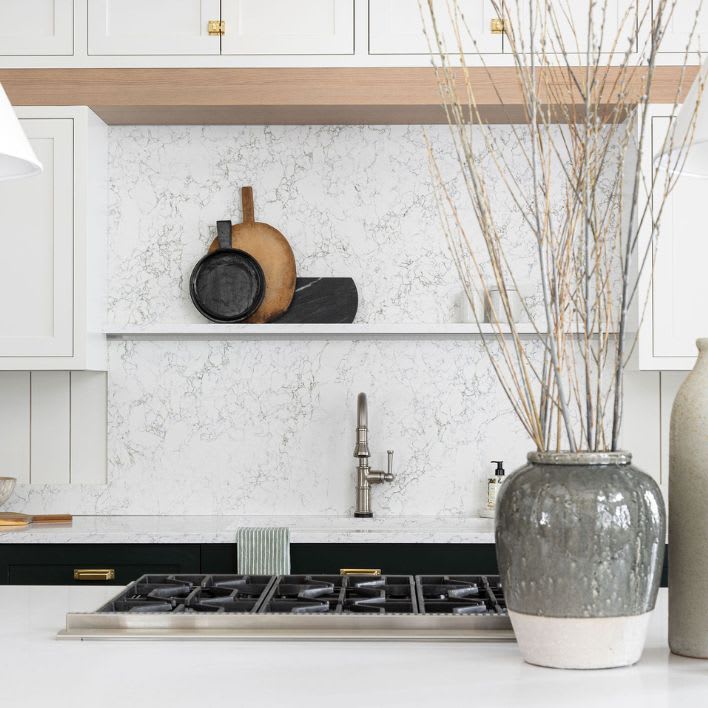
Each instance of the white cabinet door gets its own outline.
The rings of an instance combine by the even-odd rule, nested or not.
[[[44,55],[73,55],[73,0],[0,0],[0,56]]]
[[[369,0],[369,54],[430,54],[430,45],[424,31],[424,25],[433,47],[433,53],[437,53],[436,42],[433,32],[430,12],[425,1],[422,14],[419,0]],[[489,0],[462,0],[459,4],[463,14],[462,19],[458,21],[463,48],[466,53],[502,53],[502,35],[493,33],[491,27],[492,20],[498,16]],[[433,7],[439,32],[448,52],[455,53],[459,51],[454,19],[449,12],[448,0],[434,0]]]
[[[354,50],[354,0],[246,0],[222,0],[221,7],[225,28],[221,46],[224,55],[238,55],[335,54],[352,54]]]
[[[220,19],[220,0],[88,0],[88,55],[193,55],[220,54],[220,37],[208,35],[208,21]]]
[[[505,0],[505,18],[513,27],[519,51],[529,51],[531,47],[531,29],[534,36],[534,47],[540,52],[540,38],[545,38],[545,53],[550,54],[568,53],[573,63],[584,63],[584,53],[590,48],[596,51],[598,46],[603,54],[613,52],[620,58],[631,44],[631,50],[636,52],[638,39],[639,0],[556,0],[552,3],[553,13],[549,12],[547,3],[534,3],[534,13],[530,12],[531,4],[526,0]],[[506,50],[511,51],[507,41]]]
[[[660,47],[660,53],[673,53],[680,55],[684,53],[689,45],[692,50],[704,52],[708,51],[708,4],[699,0],[680,0],[669,19],[666,33]],[[656,12],[657,0],[652,0],[652,11]],[[693,37],[691,37],[691,32],[696,21],[698,19]],[[677,62],[681,56],[676,56]],[[700,9],[700,16],[696,17]]]
[[[653,356],[675,360],[669,368],[685,368],[676,364],[683,360],[689,369],[696,356],[695,339],[708,336],[708,279],[705,274],[708,261],[708,240],[705,236],[705,207],[708,182],[704,179],[681,175],[663,210],[654,266],[652,272],[652,332]],[[652,120],[653,153],[659,150],[669,124],[669,117],[655,115]]]
[[[657,203],[651,203],[651,220],[660,219],[653,264],[650,259],[640,281],[638,311],[645,314],[638,329],[638,368],[646,370],[689,370],[694,366],[697,352],[694,340],[708,336],[708,280],[705,276],[705,265],[708,261],[708,242],[704,236],[706,180],[680,175],[660,215]],[[644,152],[642,168],[648,186],[655,170],[651,156],[661,151],[671,119],[671,106],[651,106],[649,110],[647,138],[652,149]],[[649,251],[652,235],[651,223],[647,218],[640,233],[638,253],[640,258]],[[654,194],[662,195],[664,188],[665,173],[658,172]]]
[[[3,357],[22,356],[72,356],[73,349],[73,121],[65,119],[23,119],[22,125],[44,169],[38,176],[0,183],[0,338],[0,369]]]

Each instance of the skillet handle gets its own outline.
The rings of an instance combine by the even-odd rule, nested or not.
[[[253,193],[252,186],[247,186],[242,188],[241,192],[242,200],[242,222],[245,224],[251,224],[255,223]]]
[[[228,249],[232,248],[231,235],[232,224],[230,220],[221,220],[217,222],[217,234],[219,249]]]

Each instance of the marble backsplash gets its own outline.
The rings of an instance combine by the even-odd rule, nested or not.
[[[108,485],[27,488],[23,505],[70,509],[76,514],[347,514],[353,510],[355,399],[360,390],[369,394],[372,465],[385,466],[386,448],[395,448],[395,482],[373,489],[373,508],[377,514],[473,514],[482,506],[491,459],[504,459],[511,470],[523,460],[529,445],[495,379],[480,341],[423,340],[111,341],[109,345],[108,406]],[[216,219],[240,220],[240,186],[254,187],[256,218],[278,227],[292,243],[300,275],[352,276],[360,292],[359,322],[455,322],[461,289],[440,226],[429,170],[424,129],[447,177],[455,178],[455,161],[446,127],[394,126],[203,127],[129,126],[109,130],[109,322],[115,325],[203,321],[188,299],[188,274],[213,237]],[[500,202],[499,221],[505,224],[512,258],[533,268],[516,214]],[[521,173],[526,167],[521,155],[510,155]]]

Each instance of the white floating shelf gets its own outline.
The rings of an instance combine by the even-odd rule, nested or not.
[[[109,338],[126,340],[143,339],[183,339],[187,338],[204,339],[363,339],[435,339],[439,338],[456,339],[474,338],[481,336],[475,324],[422,324],[416,323],[394,324],[275,324],[166,324],[106,327],[105,333]],[[533,324],[517,324],[517,331],[524,335],[535,335]],[[483,324],[484,334],[494,335],[497,331],[492,324]],[[501,334],[509,334],[509,327],[504,327]]]

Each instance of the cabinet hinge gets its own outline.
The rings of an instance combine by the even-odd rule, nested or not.
[[[225,21],[221,20],[208,20],[208,34],[211,36],[220,36],[225,34]]]
[[[505,29],[505,24],[503,18],[493,18],[491,21],[491,25],[490,29],[492,34],[500,34],[504,33]]]

